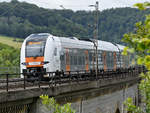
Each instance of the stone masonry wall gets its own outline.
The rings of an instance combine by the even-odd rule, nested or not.
[[[138,93],[137,84],[136,84],[129,87],[125,87],[121,89],[114,92],[112,92],[108,90],[107,93],[99,95],[93,91],[91,91],[90,97],[82,95],[82,96],[78,94],[78,96],[76,95],[77,97],[72,96],[74,95],[68,96],[70,95],[66,96],[69,98],[77,98],[79,99],[74,99],[76,100],[72,102],[72,106],[76,111],[76,113],[126,113],[125,109],[124,111],[124,106],[123,102],[125,101],[127,97],[132,97],[134,101],[137,101],[134,103],[137,103],[138,97]],[[49,111],[41,104],[41,101],[39,98],[35,104],[35,109],[34,113],[53,113]],[[100,91],[96,91],[96,92],[100,92],[104,90],[98,90]],[[65,96],[60,97],[63,98],[62,101],[65,97],[66,98]],[[93,94],[93,98],[92,96]]]

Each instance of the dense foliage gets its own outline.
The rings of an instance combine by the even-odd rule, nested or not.
[[[21,37],[23,38],[32,33],[41,32],[48,32],[54,34],[54,35],[71,36],[72,34],[81,35],[85,34],[87,31],[81,25],[73,23],[71,20],[69,20],[58,13],[55,12],[55,10],[51,10],[40,8],[35,5],[30,4],[26,3],[25,2],[21,3],[15,0],[14,0],[10,3],[5,3],[7,2],[0,3],[0,33],[5,35],[17,37]],[[67,13],[69,13],[69,11],[64,12]]]
[[[71,103],[69,103],[62,105],[57,104],[56,100],[52,97],[53,98],[50,98],[46,95],[41,95],[40,98],[42,99],[42,103],[47,109],[53,113],[75,113],[75,109],[74,111],[71,107]]]
[[[0,43],[0,67],[15,67],[13,66],[19,67],[19,59],[20,53],[19,49],[16,49],[7,45],[6,45]]]
[[[0,3],[0,34],[1,34],[9,36],[25,38],[27,36],[32,33],[47,32],[48,32],[54,35],[61,36],[75,36],[81,38],[92,38],[93,36],[93,31],[94,27],[91,26],[94,24],[94,12],[86,11],[78,11],[74,12],[71,10],[55,10],[40,8],[36,5],[30,4],[23,2],[18,2],[17,0],[13,0],[9,3],[5,2]],[[149,13],[150,11],[146,10],[142,12],[134,8],[116,8],[118,9],[113,9],[105,10],[101,12],[99,12],[99,39],[103,40],[116,42],[119,43],[121,42],[121,38],[123,34],[132,31],[134,28],[134,23],[135,23],[140,20],[144,20],[144,15]]]
[[[142,79],[139,85],[140,92],[142,96],[142,102],[143,106],[137,106],[133,104],[133,102],[132,98],[128,98],[126,102],[128,113],[150,113],[150,14],[145,16],[147,17],[146,18],[144,22],[139,21],[141,22],[136,23],[136,28],[135,32],[130,32],[132,33],[125,34],[123,39],[128,45],[128,47],[124,50],[124,54],[127,54],[127,51],[136,54],[137,62],[140,65],[144,65],[147,70],[147,72],[141,74],[141,77]],[[140,9],[145,10],[148,8],[150,8],[150,3],[146,2],[144,3],[139,3],[134,6],[136,6]]]

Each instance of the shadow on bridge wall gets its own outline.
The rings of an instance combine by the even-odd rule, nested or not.
[[[120,112],[119,108],[117,108],[115,113],[120,113]]]

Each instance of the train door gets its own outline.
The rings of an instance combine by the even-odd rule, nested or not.
[[[93,54],[91,50],[89,52],[89,69],[92,70],[93,68]]]
[[[113,52],[114,63],[113,70],[116,71],[117,65],[117,61],[116,52]]]
[[[116,60],[117,68],[121,68],[121,56],[120,52],[116,52]]]
[[[104,65],[103,67],[103,54],[101,53],[104,53],[100,50],[99,52],[98,50],[98,65],[99,69],[103,69]]]
[[[60,53],[60,70],[64,70],[62,71],[66,70],[65,67],[65,49],[63,47]]]
[[[70,58],[69,53],[69,49],[66,49],[66,71],[70,71]]]
[[[60,55],[61,47],[60,49],[61,45],[59,44],[61,44],[58,38],[56,37],[55,36],[54,45],[55,43],[54,51],[53,55],[54,55],[53,59],[54,63],[53,63],[55,70],[60,70],[60,63],[61,65],[60,59]]]
[[[128,60],[127,63],[128,61],[127,68],[131,67],[130,66],[130,62],[129,58],[130,60],[130,55],[127,56],[128,59],[126,60]]]
[[[55,70],[60,70],[60,60],[58,50],[55,46],[54,51],[54,57],[53,61],[54,59],[54,64]]]
[[[126,69],[126,56],[122,56],[122,61],[123,65],[122,63],[124,69],[125,67]]]
[[[104,51],[103,54],[103,61],[104,67],[104,71],[108,70],[107,69],[106,56],[106,51]]]
[[[74,49],[69,49],[69,57],[67,52],[66,54],[66,62],[68,66],[67,65],[68,68],[66,68],[67,69],[68,69],[68,72],[69,70],[68,67],[69,68],[70,68],[70,72],[71,71],[75,71],[80,69],[78,65],[78,51],[80,50]],[[68,60],[70,61],[67,61]]]
[[[86,50],[85,53],[85,70],[88,71],[89,69],[89,61],[88,54],[88,50]]]

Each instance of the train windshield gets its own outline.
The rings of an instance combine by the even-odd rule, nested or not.
[[[46,41],[49,35],[47,34],[41,34],[43,35],[39,34],[34,34],[30,36],[29,37],[26,42],[26,57],[37,57],[44,56],[45,46],[46,45]]]

